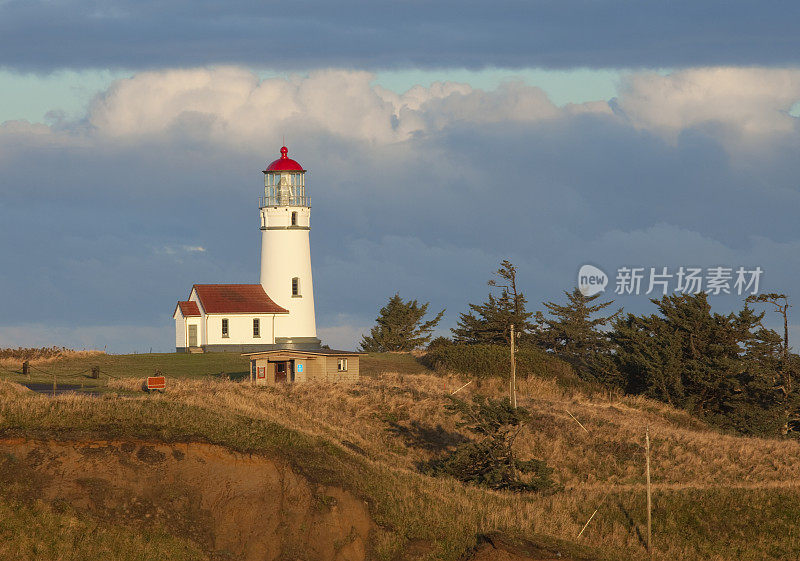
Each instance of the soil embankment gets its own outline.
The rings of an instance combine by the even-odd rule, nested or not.
[[[236,453],[220,447],[199,443],[169,444],[123,441],[64,442],[16,439],[0,441],[0,470],[8,477],[24,478],[33,496],[54,503],[61,501],[115,523],[150,524],[193,539],[214,557],[258,561],[290,557],[324,561],[359,561],[367,558],[370,532],[374,526],[364,501],[341,489],[316,485],[293,472],[288,466],[263,457]]]
[[[370,558],[370,538],[375,526],[365,502],[341,488],[318,485],[293,472],[288,465],[260,456],[233,452],[223,447],[200,443],[167,444],[137,441],[80,441],[20,439],[0,439],[0,484],[19,486],[29,499],[41,499],[56,505],[60,503],[91,514],[110,524],[147,525],[195,541],[214,559],[234,559],[246,561],[266,561],[289,558],[316,561],[363,561]],[[553,548],[509,541],[499,535],[485,536],[471,557],[475,561],[529,561],[585,559]],[[399,559],[408,560],[427,557],[435,548],[429,542],[408,542]]]

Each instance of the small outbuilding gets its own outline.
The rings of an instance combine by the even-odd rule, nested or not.
[[[274,349],[260,352],[248,353],[242,355],[249,358],[251,363],[250,378],[256,385],[274,385],[282,383],[298,383],[314,381],[335,382],[357,382],[360,376],[359,369],[359,357],[365,353],[327,349],[307,350]]]

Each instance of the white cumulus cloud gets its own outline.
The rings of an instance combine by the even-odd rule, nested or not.
[[[722,134],[735,136],[749,142],[760,140],[769,135],[779,135],[794,132],[797,120],[789,114],[789,110],[800,98],[800,70],[791,69],[743,68],[695,68],[662,75],[651,73],[632,74],[625,79],[618,102],[619,106],[635,126],[664,132],[673,138],[683,129],[702,126],[721,126],[725,129]]]

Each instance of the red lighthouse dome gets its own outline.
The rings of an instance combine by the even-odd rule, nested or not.
[[[281,157],[269,164],[265,171],[266,172],[291,171],[305,171],[301,165],[296,161],[288,157],[288,150],[286,146],[280,148]]]

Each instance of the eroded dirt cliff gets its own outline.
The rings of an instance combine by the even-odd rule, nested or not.
[[[258,561],[293,558],[326,561],[359,561],[367,558],[371,532],[374,527],[366,503],[342,489],[317,485],[294,473],[288,465],[259,456],[236,453],[217,446],[198,443],[180,444],[161,444],[132,441],[67,441],[7,439],[0,441],[0,470],[5,484],[24,484],[30,495],[53,503],[64,502],[110,521],[134,524],[153,524],[173,533],[192,538],[214,557]]]

